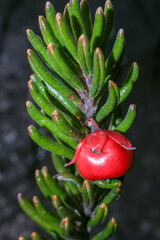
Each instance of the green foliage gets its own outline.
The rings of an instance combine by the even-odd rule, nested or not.
[[[39,25],[42,36],[42,39],[31,30],[27,30],[27,35],[30,42],[37,54],[32,50],[27,50],[29,62],[34,73],[30,78],[28,85],[30,93],[38,107],[31,102],[27,101],[27,111],[34,121],[41,127],[52,134],[53,138],[50,138],[31,125],[28,129],[31,138],[41,147],[52,153],[52,158],[53,164],[58,174],[53,178],[46,167],[35,171],[35,176],[37,184],[41,192],[53,205],[54,211],[48,210],[36,195],[33,199],[33,204],[29,201],[21,194],[18,195],[18,201],[22,209],[54,239],[60,240],[67,239],[78,240],[85,239],[89,239],[89,234],[92,228],[107,221],[105,228],[92,238],[92,240],[103,240],[107,239],[116,231],[117,223],[114,218],[108,220],[108,205],[118,198],[121,191],[121,187],[122,183],[121,179],[110,179],[92,182],[81,177],[76,167],[71,166],[65,167],[69,160],[73,158],[78,143],[89,133],[93,130],[93,126],[87,124],[86,119],[91,117],[95,119],[101,127],[115,130],[124,133],[130,128],[134,121],[136,116],[136,105],[130,105],[127,113],[123,120],[121,104],[127,98],[133,87],[138,77],[139,69],[137,63],[133,63],[125,80],[120,89],[114,81],[120,68],[123,58],[125,47],[125,37],[123,28],[119,30],[114,44],[112,50],[105,61],[105,52],[113,24],[113,7],[110,0],[106,1],[104,8],[100,7],[96,11],[94,23],[92,27],[90,6],[86,0],[72,0],[65,6],[63,14],[57,13],[50,2],[46,2],[46,18],[39,16]],[[45,240],[49,239],[35,232],[31,234],[31,240]],[[20,237],[19,240],[27,240],[30,238]],[[111,118],[109,126],[106,125]],[[102,101],[105,96],[106,102]]]

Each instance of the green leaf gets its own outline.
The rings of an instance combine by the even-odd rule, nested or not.
[[[118,105],[114,111],[112,115],[111,121],[109,127],[109,129],[114,130],[116,127],[117,126],[122,122],[123,118],[122,113],[122,109],[121,105]]]
[[[49,233],[49,234],[57,239],[55,232],[59,233],[59,228],[55,225],[54,224],[47,221],[38,213],[33,205],[20,193],[21,194],[18,194],[17,198],[20,206],[27,215],[31,218],[39,225]]]
[[[119,103],[120,99],[120,91],[116,83],[114,81],[113,84],[115,91],[117,99],[117,105]]]
[[[66,120],[61,113],[56,110],[52,113],[52,118],[53,122],[55,122],[57,126],[62,132],[64,134],[76,140],[82,140],[85,136],[82,132],[78,131],[79,130],[75,128],[70,125]]]
[[[62,157],[54,153],[52,153],[52,160],[54,167],[56,171],[56,172],[60,173],[69,172],[71,171],[71,169],[69,165],[67,168],[65,166],[66,162],[65,158]]]
[[[46,102],[50,102],[52,99],[52,97],[49,92],[48,92],[46,87],[44,83],[34,74],[33,73],[30,77],[30,81],[28,83],[28,87],[30,92],[32,96],[35,101],[39,101],[34,99],[39,99],[39,96],[37,95],[42,95]],[[32,88],[33,86],[33,90]]]
[[[52,196],[54,195],[58,195],[65,205],[68,207],[72,206],[76,208],[77,206],[77,202],[75,202],[75,200],[69,196],[69,194],[64,190],[65,189],[61,187],[55,179],[51,177],[50,172],[49,174],[48,169],[47,167],[43,167],[41,171],[42,171],[43,176],[46,183],[52,192]]]
[[[80,10],[79,1],[77,0],[70,0],[69,5],[69,12],[71,24],[72,30],[76,41],[78,41],[79,38],[81,34],[86,33],[84,27],[82,20],[82,18]]]
[[[107,0],[105,4],[104,11],[104,22],[102,34],[101,40],[99,46],[101,50],[105,53],[105,52],[109,38],[110,35],[112,30],[113,24],[113,8],[112,4],[110,0]]]
[[[115,189],[113,189],[109,191],[109,192],[100,202],[97,206],[96,205],[95,211],[98,209],[101,204],[106,203],[104,204],[108,205],[116,199],[119,194],[121,189],[119,188]]]
[[[114,179],[110,179],[112,180],[108,179],[106,180],[102,180],[104,181],[98,180],[99,181],[94,181],[94,185],[95,183],[98,187],[106,189],[109,189],[121,187],[121,181]]]
[[[120,89],[120,100],[119,104],[120,104],[127,98],[131,91],[138,78],[139,72],[139,67],[137,63],[135,62],[134,62],[131,67],[124,83]]]
[[[62,217],[62,218],[69,217],[70,219],[77,220],[81,220],[81,218],[72,208],[72,210],[65,206],[61,200],[60,200],[59,196],[55,195],[52,198],[52,203],[55,208],[57,211],[58,215]]]
[[[119,132],[124,133],[131,127],[134,122],[136,115],[136,106],[134,105],[130,105],[127,113],[124,119],[114,130],[119,131]]]
[[[51,117],[53,112],[55,111],[56,107],[43,96],[39,91],[36,86],[34,82],[35,81],[37,84],[37,81],[38,77],[37,79],[35,76],[31,78],[35,80],[34,81],[31,80],[28,82],[28,87],[31,94],[35,102],[44,110],[47,115]],[[43,92],[46,90],[41,88]]]
[[[49,188],[52,192],[52,196],[55,195],[56,195],[60,196],[61,200],[67,205],[68,205],[68,202],[72,202],[72,201],[69,196],[64,190],[64,188],[62,188],[54,178],[52,178],[49,172],[47,167],[45,166],[44,166],[41,171],[42,171],[43,176],[46,183]]]
[[[56,46],[51,43],[51,44],[48,45],[48,53],[53,62],[56,61],[61,68],[61,72],[65,73],[66,81],[77,90],[85,90],[85,88],[83,84],[80,79],[80,76],[76,75],[76,73],[70,68],[69,63],[68,65],[69,60],[66,61],[65,57],[63,55],[62,51],[59,50],[61,49],[56,48]]]
[[[28,50],[28,54],[29,62],[33,70],[36,74],[38,78],[45,82],[46,85],[50,94],[54,96],[62,105],[74,115],[77,117],[81,116],[80,115],[80,111],[82,114],[82,112],[78,106],[74,105],[73,100],[69,100],[71,99],[69,98],[75,94],[60,81],[51,74],[51,73],[43,64],[35,54],[32,50]]]
[[[48,116],[52,117],[52,113],[56,110],[61,114],[62,114],[68,123],[72,126],[72,125],[77,127],[81,132],[85,132],[84,131],[81,126],[79,121],[77,120],[79,119],[73,119],[73,117],[70,113],[70,116],[65,113],[58,108],[56,102],[56,106],[53,104],[55,101],[52,100],[50,101],[49,93],[47,93],[46,89],[42,83],[36,76],[32,75],[31,77],[32,81],[31,79],[28,83],[29,90],[34,100],[45,112]],[[74,95],[72,96],[70,96],[70,98],[74,99]],[[62,106],[58,106],[61,108],[62,110]],[[36,87],[38,84],[38,90],[37,87]],[[36,83],[36,86],[35,84]]]
[[[73,174],[71,173],[63,172],[63,173],[56,175],[56,178],[58,182],[64,182],[68,187],[70,192],[75,196],[79,196],[81,191],[82,191],[82,189],[81,184],[82,184],[79,178]]]
[[[21,236],[17,239],[20,240],[29,240],[31,239]]]
[[[37,169],[35,172],[35,178],[38,186],[43,194],[47,199],[51,199],[52,197],[52,192],[47,185],[40,170]]]
[[[63,237],[63,239],[72,240],[83,240],[83,236],[80,236],[78,232],[77,234],[76,230],[75,232],[73,228],[73,224],[70,220],[70,218],[66,217],[62,219],[59,229],[60,229],[60,232]]]
[[[57,216],[57,215],[53,213],[43,205],[39,198],[36,196],[34,196],[33,199],[33,203],[38,213],[47,221],[53,223],[58,226],[59,226],[60,222],[60,220],[61,218]]]
[[[100,46],[99,45],[103,31],[104,19],[103,9],[100,7],[99,7],[96,12],[95,17],[95,19],[93,29],[92,36],[90,42],[90,46],[91,54],[93,54],[96,48]]]
[[[33,47],[38,53],[45,62],[50,65],[51,63],[50,59],[47,53],[47,49],[45,44],[41,38],[35,34],[32,30],[28,29],[27,30],[27,35],[28,39]]]
[[[113,48],[108,58],[107,59],[105,64],[106,70],[107,75],[110,74],[111,71],[117,63],[120,58],[121,60],[121,56],[123,55],[125,47],[125,45],[124,30],[122,29],[121,28],[118,32],[115,43],[114,44]]]
[[[89,221],[87,226],[89,227],[93,227],[104,222],[106,219],[108,215],[108,206],[104,203],[100,205],[97,211],[96,211],[94,216],[92,216],[92,217]]]
[[[50,3],[52,2],[47,1],[46,4],[45,8],[46,16],[48,23],[49,23],[52,30],[54,34],[59,41],[62,46],[64,46],[64,42],[60,35],[58,30],[57,27],[55,18],[56,16],[56,12],[52,4]]]
[[[31,235],[32,240],[49,240],[49,239],[44,237],[38,233],[37,232],[33,232]]]
[[[86,207],[91,209],[93,207],[94,201],[94,197],[93,188],[89,180],[85,180],[83,183],[82,189],[82,193],[83,201],[84,202]]]
[[[39,59],[33,51],[29,49],[27,52],[28,54],[28,59],[32,69],[34,72],[40,79],[46,83],[47,83],[52,87],[54,86],[55,91],[57,91],[62,94],[67,96],[68,97],[72,94],[74,93],[64,85],[61,81],[54,77],[51,73]]]
[[[48,54],[46,46],[41,38],[33,33],[31,30],[27,30],[27,35],[29,40],[36,51],[37,51],[40,56],[48,65],[54,72],[55,75],[58,74],[57,76],[59,77],[59,76],[63,78],[66,81],[65,79],[69,79],[68,74],[67,76],[61,67],[61,64],[60,66],[55,58],[54,62],[53,60]],[[66,56],[68,61],[71,61],[67,55],[64,56]],[[62,51],[63,55],[65,54],[63,50],[61,48],[61,53]],[[71,62],[73,68],[74,66],[73,62]]]
[[[56,21],[57,27],[62,39],[63,39],[64,42],[66,47],[72,55],[75,60],[78,60],[78,56],[76,43],[71,31],[70,30],[70,29],[63,17],[61,13],[57,13],[56,16]]]
[[[106,227],[106,229],[105,227],[102,231],[92,238],[92,240],[106,240],[108,238],[116,231],[117,227],[117,220],[116,222],[115,218],[111,218]]]
[[[92,26],[91,13],[89,5],[87,1],[85,0],[81,0],[80,5],[80,10],[83,23],[84,28],[87,35],[86,36],[88,37],[89,41],[92,35]]]
[[[51,152],[55,152],[56,154],[64,156],[70,159],[72,159],[74,156],[74,151],[58,143],[53,141],[49,138],[47,137],[43,134],[38,131],[35,127],[31,126],[28,129],[30,135],[33,141],[34,141],[39,145],[46,150]]]
[[[111,71],[107,76],[105,79],[104,83],[102,88],[96,97],[95,101],[96,100],[98,103],[99,101],[102,97],[104,93],[106,90],[107,85],[109,80],[112,79],[112,81],[116,78],[118,73],[120,69],[121,63],[123,58],[124,52],[123,52],[119,60],[116,62]]]
[[[84,75],[87,77],[89,77],[89,72],[90,74],[89,70],[91,69],[91,60],[90,53],[89,42],[87,38],[84,34],[82,34],[79,39],[78,42],[77,47],[78,45],[78,56],[80,65]],[[90,69],[88,69],[88,65],[89,65]],[[86,58],[87,56],[87,60]]]
[[[50,43],[52,43],[57,46],[59,46],[60,45],[57,38],[56,37],[50,26],[50,25],[46,19],[43,16],[39,16],[39,25],[44,41],[46,44],[47,46]]]
[[[97,114],[96,119],[99,122],[105,118],[113,111],[116,106],[117,102],[117,97],[114,85],[116,84],[112,81],[109,81],[108,88],[109,86],[109,94],[108,98],[106,102],[102,107]]]
[[[102,51],[98,48],[97,47],[94,53],[93,60],[93,75],[92,86],[90,90],[90,98],[96,97],[95,96],[98,91],[100,79],[100,64],[99,60],[100,60],[99,56],[101,52]]]
[[[57,124],[47,117],[35,107],[33,103],[29,101],[27,101],[26,106],[27,106],[27,110],[29,114],[32,118],[32,119],[36,121],[40,126],[45,128],[51,132],[53,136],[55,135],[61,139],[73,148],[76,149],[77,145],[77,142],[73,139],[69,137],[62,133],[60,129],[58,128]]]
[[[74,94],[71,94],[68,99],[67,97],[60,94],[47,84],[46,83],[49,92],[53,97],[57,98],[58,102],[56,103],[56,107],[58,104],[58,108],[62,108],[63,114],[63,115],[67,121],[71,124],[73,118],[73,123],[74,121],[76,126],[78,126],[79,125],[81,129],[85,130],[84,129],[84,128],[80,122],[78,121],[82,119],[82,116],[84,119],[84,114],[78,105],[75,105],[72,99],[74,99]]]
[[[64,217],[66,218],[63,218],[61,222],[59,227],[61,235],[63,236],[67,236],[69,234],[70,230],[70,222],[68,217]]]
[[[98,94],[102,88],[103,88],[106,74],[105,67],[105,61],[103,53],[99,48],[98,54],[98,58],[99,64],[100,73],[99,86],[98,91],[96,95],[98,95]]]
[[[63,17],[67,24],[69,29],[73,36],[72,28],[71,27],[71,23],[69,13],[69,3],[67,3],[64,9],[63,13]]]

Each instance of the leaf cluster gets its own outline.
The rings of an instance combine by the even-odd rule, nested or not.
[[[65,6],[63,14],[57,13],[51,3],[47,2],[45,7],[46,17],[39,16],[39,25],[42,37],[38,36],[31,30],[27,29],[27,35],[30,42],[34,49],[34,51],[30,49],[27,51],[29,63],[34,73],[30,78],[28,84],[29,90],[36,105],[28,100],[26,104],[28,113],[35,122],[41,127],[46,129],[54,138],[51,138],[41,132],[33,126],[29,126],[28,130],[31,137],[38,145],[52,153],[53,164],[58,174],[52,177],[46,166],[40,170],[36,170],[35,175],[37,183],[42,193],[52,204],[56,212],[56,214],[45,207],[36,195],[33,199],[33,204],[29,201],[21,194],[18,195],[18,200],[22,209],[54,239],[73,239],[77,240],[88,239],[90,230],[98,224],[104,223],[108,215],[108,205],[119,196],[121,184],[121,181],[117,179],[103,181],[91,182],[82,178],[79,174],[77,169],[70,166],[66,168],[65,165],[74,156],[77,145],[87,134],[94,130],[94,127],[88,119],[93,118],[101,128],[105,126],[107,120],[111,119],[108,128],[114,130],[124,133],[129,129],[135,120],[136,112],[136,106],[132,104],[129,107],[125,117],[123,117],[121,106],[130,93],[138,77],[139,69],[138,64],[134,62],[131,66],[122,86],[120,87],[114,82],[121,66],[125,49],[125,37],[123,28],[119,30],[111,52],[105,60],[105,53],[113,25],[113,7],[111,1],[107,0],[103,8],[99,7],[96,12],[93,25],[92,25],[90,8],[86,0],[72,0]],[[92,240],[104,240],[111,236],[115,231],[117,227],[117,221],[112,217],[107,223],[105,228],[92,238]],[[31,234],[32,240],[45,240],[46,238],[35,232]],[[106,96],[106,102],[102,103],[103,96]],[[21,237],[18,240],[24,240],[29,238]]]

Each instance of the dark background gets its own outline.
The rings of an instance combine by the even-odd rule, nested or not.
[[[110,239],[117,240],[156,240],[160,239],[160,140],[159,136],[160,132],[160,43],[160,16],[159,12],[160,0],[125,0],[121,1],[117,0],[112,0],[115,11],[115,22],[113,36],[122,26],[125,30],[127,43],[124,63],[125,67],[121,74],[121,79],[123,79],[131,62],[136,60],[140,66],[140,77],[132,93],[126,102],[125,108],[132,103],[137,104],[138,110],[137,120],[132,128],[127,135],[137,148],[136,153],[136,161],[132,172],[127,176],[123,189],[122,197],[117,201],[111,205],[110,215],[116,217],[119,223],[119,227],[117,233]],[[16,196],[19,192],[23,192],[30,200],[34,194],[41,195],[35,183],[34,176],[35,169],[45,165],[51,166],[51,170],[53,173],[53,168],[50,161],[50,155],[35,145],[28,136],[27,127],[32,121],[26,112],[25,105],[25,101],[30,98],[27,88],[27,83],[31,72],[26,55],[26,49],[31,47],[26,37],[25,32],[26,28],[30,28],[39,34],[37,15],[44,15],[45,0],[1,0],[0,3],[0,139],[0,239],[10,240],[17,239],[19,235],[24,235],[28,236],[34,230],[38,230],[38,228],[21,210],[16,201]],[[63,0],[54,0],[53,3],[57,11],[62,11],[67,1]],[[98,6],[103,6],[105,1],[89,0],[93,14]]]

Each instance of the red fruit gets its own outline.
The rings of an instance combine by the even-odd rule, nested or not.
[[[94,181],[99,180],[118,177],[125,175],[131,168],[133,164],[134,158],[134,149],[129,140],[125,136],[118,132],[110,130],[98,130],[88,135],[78,144],[75,155],[71,162],[68,165],[72,164],[77,161],[77,166],[80,173],[84,178]]]

